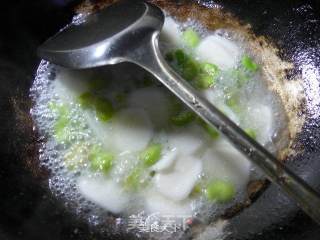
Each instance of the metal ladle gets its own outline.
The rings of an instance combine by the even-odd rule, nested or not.
[[[311,217],[320,225],[320,198],[317,192],[303,180],[292,172],[256,141],[250,138],[246,133],[203,97],[199,93],[167,65],[158,48],[158,38],[164,22],[164,14],[158,7],[144,2],[127,1],[114,4],[94,14],[89,15],[83,23],[70,25],[48,40],[38,49],[38,56],[51,62],[68,68],[81,69],[125,62],[137,64],[151,73],[200,117],[209,124],[215,127],[228,138],[236,148],[246,155],[248,159],[262,170],[270,180],[278,185]]]

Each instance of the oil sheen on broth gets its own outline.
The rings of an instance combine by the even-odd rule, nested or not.
[[[88,212],[90,221],[97,222],[106,211],[124,218],[142,213],[149,215],[153,214],[196,217],[204,221],[217,217],[227,208],[243,200],[246,193],[246,186],[250,179],[258,177],[248,160],[228,143],[224,137],[197,117],[166,89],[151,78],[149,74],[129,64],[90,70],[71,71],[53,65],[42,61],[31,91],[35,104],[31,111],[43,142],[40,151],[40,163],[51,171],[49,182],[51,190],[67,202],[75,203],[78,212]],[[227,31],[220,29],[213,32],[208,32],[195,22],[179,23],[167,16],[160,38],[160,47],[169,64],[203,95],[241,127],[252,137],[274,152],[273,140],[279,128],[278,117],[279,103],[274,95],[268,91],[261,77],[262,68],[245,49],[245,43],[230,35]]]

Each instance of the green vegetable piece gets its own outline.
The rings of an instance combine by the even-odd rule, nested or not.
[[[199,89],[207,89],[211,87],[213,84],[214,86],[215,81],[213,77],[214,76],[212,76],[208,74],[202,74],[198,76],[195,82],[195,86]]]
[[[64,142],[68,140],[70,135],[70,130],[68,126],[69,124],[69,119],[67,115],[60,115],[57,120],[54,124],[54,135],[57,141],[60,142]]]
[[[177,63],[179,69],[181,73],[182,77],[189,81],[193,80],[196,76],[198,73],[199,68],[197,62],[193,60],[193,59],[183,52],[183,50],[179,49],[175,51],[175,59]]]
[[[199,44],[200,40],[198,33],[193,30],[192,28],[189,28],[183,32],[182,37],[186,45],[191,48],[194,48]]]
[[[215,128],[210,126],[207,124],[206,123],[205,129],[206,129],[208,134],[209,134],[212,139],[217,139],[219,137],[219,133]]]
[[[192,196],[199,196],[197,195],[201,194],[202,190],[202,186],[200,182],[198,182],[194,187],[190,194]]]
[[[182,110],[175,115],[170,118],[171,123],[177,126],[183,126],[188,124],[192,122],[195,118],[195,114],[192,112],[188,110]]]
[[[149,167],[153,165],[159,160],[161,156],[162,146],[161,144],[153,144],[149,146],[146,149],[140,153],[140,159],[143,163],[145,166]]]
[[[210,126],[207,124],[205,125],[205,129],[206,129],[208,134],[209,134],[212,139],[217,139],[219,137],[219,133],[215,128]]]
[[[219,68],[215,64],[207,63],[203,63],[199,66],[201,67],[201,71],[213,77],[216,77],[217,76],[219,72]]]
[[[109,100],[102,97],[98,97],[94,96],[91,92],[86,92],[82,94],[78,97],[78,98],[80,105],[85,108],[95,108],[97,116],[99,120],[105,122],[109,120],[112,118],[114,111],[112,104]]]
[[[249,56],[245,55],[244,55],[241,60],[241,63],[243,67],[247,70],[252,72],[256,72],[257,71],[259,67],[258,64],[255,63]]]
[[[184,63],[181,67],[182,74],[181,72],[181,74],[184,79],[188,81],[191,81],[195,79],[199,72],[199,64],[195,61],[190,58],[189,60]]]
[[[186,80],[189,81],[194,80],[195,78],[198,74],[200,70],[200,67],[198,62],[194,60],[189,56],[181,49],[178,49],[173,52],[167,53],[166,58],[174,69]]]
[[[133,169],[129,176],[127,176],[123,183],[124,188],[127,190],[137,191],[143,184],[142,180],[143,169],[139,167],[137,167]]]
[[[54,102],[50,102],[48,105],[49,109],[56,114],[57,118],[55,122],[53,127],[54,131],[54,136],[57,142],[61,143],[64,142],[68,141],[71,137],[70,124],[70,117],[69,115],[67,106],[63,104],[60,105]]]
[[[171,112],[170,122],[174,125],[179,126],[183,126],[188,124],[192,122],[195,118],[195,114],[187,109],[181,101],[174,96],[172,96],[170,106],[170,114]]]
[[[200,71],[200,75],[199,73],[194,84],[198,89],[206,89],[210,87],[215,84],[215,81],[217,76],[219,72],[219,70],[217,66],[213,64],[209,63],[203,63],[199,65]]]
[[[174,52],[173,57],[173,58],[177,63],[178,65],[182,65],[189,60],[189,58],[182,49],[178,49]]]
[[[257,134],[255,130],[251,128],[247,128],[246,130],[245,128],[245,131],[251,138],[256,139],[257,135]]]
[[[67,115],[61,115],[61,117],[60,115],[54,125],[55,130],[58,131],[59,131],[65,128],[69,123],[69,116]]]
[[[241,113],[241,109],[239,105],[239,100],[237,96],[233,96],[229,97],[226,101],[226,105],[232,109],[235,113]]]
[[[48,104],[48,108],[53,112],[56,117],[55,121],[53,125],[53,135],[58,143],[68,143],[72,141],[73,137],[77,137],[79,132],[83,129],[83,126],[79,120],[72,120],[72,117],[70,113],[70,110],[67,104],[59,104],[55,102],[51,102]]]
[[[206,189],[206,195],[207,199],[211,201],[215,201],[219,203],[226,203],[232,200],[235,195],[236,192],[235,187],[232,183],[225,181],[221,180],[217,180],[210,183],[209,184]]]
[[[236,98],[234,97],[229,97],[226,101],[227,106],[231,107],[232,108],[238,105],[238,102]]]
[[[62,129],[56,128],[55,129],[54,136],[56,140],[58,143],[62,143],[65,142],[63,143],[69,142],[70,139],[71,141],[71,132],[69,128],[67,127],[63,128],[60,128]]]
[[[68,109],[69,110],[67,106],[64,104],[59,104],[55,102],[50,102],[49,101],[48,106],[50,110],[58,115],[58,117],[65,115],[69,114],[68,113]]]
[[[105,174],[108,174],[112,167],[114,158],[114,155],[108,152],[106,152],[99,147],[96,146],[91,149],[91,150],[88,157],[91,162],[91,169],[95,171],[101,171]]]
[[[95,100],[95,107],[97,116],[100,121],[105,122],[109,121],[112,117],[114,113],[114,110],[111,102],[107,99],[101,97],[97,97]]]
[[[78,101],[81,107],[85,108],[89,108],[93,106],[95,101],[95,99],[94,95],[90,92],[86,92],[82,93],[78,98]]]
[[[212,127],[202,120],[203,119],[198,118],[198,121],[200,124],[209,135],[212,139],[217,139],[219,136],[219,132],[215,129],[217,128]]]

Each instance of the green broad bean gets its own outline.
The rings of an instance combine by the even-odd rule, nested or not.
[[[227,181],[219,180],[215,180],[208,184],[207,188],[206,189],[206,196],[208,200],[217,202],[218,203],[226,203],[231,201],[234,197],[236,192],[234,184],[231,183]]]
[[[149,167],[155,164],[161,157],[162,145],[160,144],[153,144],[149,146],[146,149],[141,152],[139,157],[142,162],[143,162],[144,166],[145,166]]]
[[[184,42],[187,46],[191,48],[195,48],[200,42],[200,38],[197,32],[196,32],[191,28],[187,28],[182,34],[182,38]]]

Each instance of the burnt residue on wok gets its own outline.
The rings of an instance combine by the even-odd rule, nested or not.
[[[262,45],[270,41],[281,50],[279,54],[281,58],[293,63],[293,68],[286,69],[286,81],[299,79],[303,80],[302,86],[306,97],[304,101],[290,106],[296,106],[293,112],[298,115],[297,122],[303,117],[304,124],[301,131],[295,131],[298,135],[293,134],[292,149],[298,149],[295,155],[289,157],[290,163],[295,170],[312,183],[318,186],[317,173],[313,169],[318,169],[319,137],[320,132],[318,124],[319,114],[319,74],[319,55],[317,51],[319,45],[316,33],[319,32],[319,19],[314,13],[314,5],[296,3],[283,14],[277,11],[285,9],[284,3],[261,3],[254,3],[246,0],[240,8],[230,1],[224,1],[221,9],[231,11],[242,20],[242,24],[231,21],[226,23],[233,27],[247,29],[243,24],[250,22],[256,35],[268,36],[267,42],[264,38]],[[12,133],[8,134],[8,140],[11,144],[7,151],[8,155],[11,151],[20,152],[15,154],[24,166],[21,172],[24,178],[14,177],[14,183],[19,185],[21,180],[25,182],[21,192],[26,195],[32,185],[40,188],[36,191],[32,190],[38,199],[42,197],[47,198],[49,203],[39,215],[44,214],[49,209],[54,209],[58,207],[48,218],[61,219],[68,216],[63,224],[70,225],[64,234],[63,226],[60,230],[62,235],[79,236],[86,239],[93,234],[84,223],[78,221],[72,222],[78,218],[67,212],[45,189],[46,172],[38,169],[38,148],[35,134],[29,112],[31,102],[27,95],[27,88],[23,87],[21,91],[14,91],[10,99],[10,108],[14,114],[11,119],[12,123],[8,123],[8,128],[12,128]],[[277,239],[277,234],[282,234],[290,237],[290,231],[297,231],[292,227],[286,227],[283,231],[281,226],[296,215],[297,209],[292,202],[282,195],[276,187],[271,185],[251,207],[244,210],[230,221],[238,234],[232,237],[238,238],[259,235],[264,231],[265,235]],[[199,6],[186,1],[175,3],[168,1],[154,1],[165,8],[178,9],[189,11],[192,5],[196,10]],[[25,209],[36,206],[33,196],[22,198],[30,202],[30,206],[19,207],[10,217],[14,220]],[[100,8],[106,1],[88,2],[79,8],[85,11]],[[305,229],[312,229],[312,223],[299,213],[297,219],[304,222]],[[50,222],[52,219],[41,220],[41,216],[32,216],[38,221]],[[206,7],[217,6],[211,2],[204,4]],[[25,175],[25,169],[31,169],[30,174]],[[7,173],[1,173],[1,176],[10,177]],[[25,226],[25,228],[38,228],[34,226]],[[19,172],[10,171],[11,174],[19,174]],[[254,9],[254,14],[250,14],[250,9]],[[24,75],[15,78],[25,79]],[[32,213],[29,208],[28,212],[31,217]],[[76,230],[72,234],[73,225]],[[298,128],[300,130],[301,125],[297,124]],[[15,200],[19,205],[19,199]],[[55,239],[62,237],[57,235]],[[257,38],[257,43],[261,43]],[[260,235],[261,239],[266,239]]]

